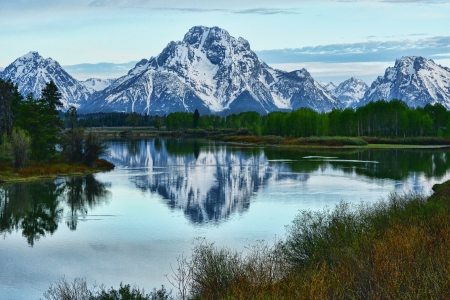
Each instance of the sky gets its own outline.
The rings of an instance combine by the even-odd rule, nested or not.
[[[21,56],[31,51],[37,51],[45,58],[50,57],[56,60],[74,77],[81,80],[91,77],[114,78],[125,74],[139,60],[158,55],[170,41],[179,41],[191,27],[199,25],[220,27],[227,30],[232,36],[245,38],[259,57],[273,67],[288,71],[305,68],[319,81],[332,81],[337,84],[351,77],[358,77],[370,84],[378,76],[384,74],[386,68],[394,65],[396,58],[408,55],[420,55],[433,60],[444,66],[450,67],[450,1],[426,0],[253,0],[202,1],[189,0],[0,0],[0,67],[5,67]]]

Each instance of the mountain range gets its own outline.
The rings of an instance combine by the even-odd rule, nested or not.
[[[246,111],[256,111],[262,114],[278,110],[287,111],[305,107],[321,112],[326,112],[336,108],[354,108],[379,99],[389,100],[394,98],[401,99],[413,107],[439,103],[450,109],[450,69],[437,65],[434,61],[421,57],[410,56],[397,59],[394,66],[387,69],[384,76],[379,76],[369,87],[361,79],[351,78],[336,86],[332,83],[319,83],[304,69],[288,72],[271,68],[252,51],[247,39],[231,37],[226,30],[216,27],[197,26],[190,29],[181,41],[171,42],[157,56],[141,60],[125,75],[117,79],[109,79],[105,80],[92,78],[85,81],[78,81],[66,72],[59,63],[50,58],[45,59],[36,52],[31,52],[17,59],[0,73],[0,78],[9,79],[18,85],[19,90],[24,96],[31,92],[38,98],[46,82],[53,81],[61,91],[64,108],[75,106],[80,113],[108,112],[121,111],[163,115],[177,111],[187,111],[192,112],[197,108],[201,114],[215,114],[224,115]]]

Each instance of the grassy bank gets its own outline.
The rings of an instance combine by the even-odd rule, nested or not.
[[[338,204],[335,209],[318,212],[302,211],[287,229],[286,239],[273,245],[261,243],[253,246],[246,255],[228,248],[222,248],[201,240],[194,248],[191,256],[179,258],[179,266],[171,278],[179,287],[185,299],[450,299],[450,181],[435,187],[435,193],[429,198],[417,194],[401,195],[393,194],[387,200],[371,205],[352,206],[345,203]]]
[[[22,170],[13,168],[10,160],[3,159],[5,160],[0,160],[0,183],[7,182],[15,182],[39,180],[39,179],[56,178],[61,176],[82,175],[111,170],[115,167],[113,164],[103,159],[97,159],[91,167],[84,164],[68,164],[58,159],[53,161],[40,163],[31,161]]]
[[[339,147],[358,148],[362,147],[375,148],[432,148],[450,146],[450,139],[438,137],[393,138],[379,137],[354,137],[336,136],[288,138],[277,136],[265,135],[261,136],[251,135],[248,130],[244,129],[237,130],[231,129],[206,130],[202,129],[189,129],[176,131],[151,129],[147,127],[125,128],[108,128],[95,128],[89,129],[104,137],[140,138],[157,137],[194,138],[203,138],[218,141],[245,144],[264,146],[285,147]]]

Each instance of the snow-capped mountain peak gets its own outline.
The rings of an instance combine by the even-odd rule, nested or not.
[[[379,76],[372,84],[366,93],[364,99],[364,103],[381,99],[390,100],[395,98],[405,101],[408,105],[413,107],[422,106],[429,104],[440,103],[450,110],[450,69],[440,66],[433,61],[419,56],[407,56],[396,60],[394,67],[387,68],[384,76]]]
[[[338,87],[332,82],[326,82],[320,81],[322,82],[319,82],[322,87],[330,93],[333,94],[335,90]]]
[[[198,108],[201,113],[233,113],[253,110],[264,114],[274,110],[308,107],[321,111],[327,111],[342,105],[316,82],[306,70],[286,72],[273,69],[259,59],[251,49],[248,41],[243,38],[234,38],[226,30],[216,27],[197,26],[190,29],[185,35],[182,41],[170,42],[158,56],[140,62],[125,76],[121,77],[103,91],[93,95],[93,99],[85,109],[86,111],[115,110],[165,114],[174,111],[193,111]]]
[[[101,91],[110,86],[116,79],[102,79],[94,78],[90,78],[88,79],[80,82],[91,94],[95,92]]]
[[[62,98],[61,100],[65,108],[72,106],[79,107],[82,103],[88,99],[89,94],[88,90],[62,68],[58,62],[50,58],[44,59],[38,52],[32,51],[23,56],[18,58],[1,72],[0,75],[4,80],[10,80],[18,85],[19,91],[24,96],[32,92],[35,97],[40,97],[42,90],[48,82],[53,81],[56,85],[61,93]]]
[[[366,92],[368,88],[368,85],[360,79],[359,79],[353,77],[343,82],[336,87],[332,94],[341,102],[343,103],[344,107],[348,108],[349,107],[355,108],[358,107]]]

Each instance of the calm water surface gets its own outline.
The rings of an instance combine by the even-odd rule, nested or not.
[[[305,150],[293,151],[239,147],[204,141],[157,139],[111,141],[108,158],[116,165],[115,171],[85,177],[65,178],[47,182],[0,185],[0,299],[39,299],[50,284],[65,275],[68,280],[85,276],[90,285],[95,282],[116,287],[122,282],[139,285],[148,291],[163,284],[169,286],[165,277],[180,254],[188,254],[196,237],[204,237],[209,241],[241,250],[258,239],[272,241],[275,237],[284,238],[285,228],[301,209],[319,210],[327,206],[332,207],[341,200],[355,203],[376,201],[395,191],[401,192],[413,190],[430,193],[432,185],[450,179],[450,153],[448,149],[428,150],[363,150],[333,151]]]

